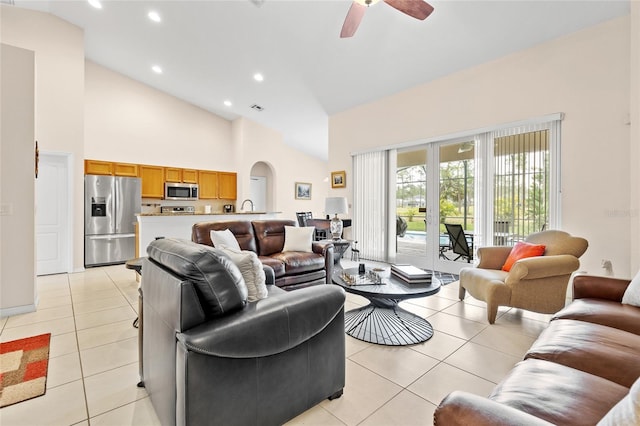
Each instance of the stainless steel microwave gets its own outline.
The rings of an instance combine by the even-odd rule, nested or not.
[[[199,194],[199,188],[198,184],[181,183],[165,182],[165,200],[198,200]]]

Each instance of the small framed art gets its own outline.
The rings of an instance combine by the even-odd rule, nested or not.
[[[334,188],[342,188],[346,186],[346,172],[344,171],[336,171],[331,173],[331,187]]]
[[[311,193],[312,185],[313,184],[309,183],[295,182],[295,199],[306,200],[311,200]]]

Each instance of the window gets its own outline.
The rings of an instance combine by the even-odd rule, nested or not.
[[[515,241],[522,240],[528,235],[544,228],[548,222],[549,212],[549,176],[550,172],[549,155],[549,129],[496,137],[493,141],[494,170],[493,199],[494,237],[494,243],[502,245],[512,245]]]
[[[376,241],[377,248],[368,259],[383,260],[380,237],[387,237],[387,259],[404,261],[421,266],[451,272],[458,270],[461,262],[452,262],[443,223],[460,224],[475,247],[491,245],[511,245],[535,232],[560,226],[560,135],[562,114],[558,113],[523,121],[380,149],[379,153],[388,153],[389,183],[385,185],[379,177],[387,175],[387,165],[365,157],[364,153],[354,154],[354,171],[359,169],[359,161],[363,159],[369,173],[356,177],[354,192],[354,213],[361,215],[359,228]],[[366,217],[371,209],[390,213],[385,217]],[[380,197],[379,191],[386,191],[390,199]],[[375,206],[365,200],[376,198]]]

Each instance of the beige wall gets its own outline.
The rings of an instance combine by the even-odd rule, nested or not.
[[[274,193],[273,206],[274,210],[283,212],[280,218],[295,219],[295,211],[312,211],[315,217],[323,217],[324,211],[324,201],[328,194],[330,184],[326,179],[328,175],[326,162],[307,155],[284,144],[282,134],[245,118],[241,118],[234,121],[234,136],[242,153],[239,167],[238,200],[249,198],[249,180],[252,167],[256,162],[264,162],[271,166],[274,179]],[[294,194],[295,182],[306,182],[312,184],[312,195],[311,200],[296,200]]]
[[[33,311],[36,305],[35,266],[35,186],[34,179],[35,77],[35,67],[34,52],[0,43],[0,120],[2,124],[0,136],[0,275],[0,316],[5,316]]]
[[[249,180],[252,167],[256,162],[264,162],[270,165],[274,176],[273,184],[272,205],[274,210],[283,212],[281,217],[294,218],[296,208],[309,208],[321,214],[326,193],[326,184],[322,181],[326,174],[326,162],[311,157],[284,144],[282,134],[244,118],[232,122],[87,60],[85,75],[85,157],[104,160],[163,165],[189,168],[234,171],[238,173],[238,210],[242,200],[249,198]],[[313,182],[314,193],[312,201],[296,201],[293,196],[293,181]],[[224,200],[219,202],[202,201],[201,203],[214,204],[214,210],[229,202]]]
[[[231,125],[230,121],[87,60],[85,70],[85,154],[86,158],[201,169],[229,171],[236,171],[236,159],[231,144]]]
[[[349,177],[351,166],[350,152],[427,139],[449,134],[561,112],[567,114],[562,126],[562,228],[571,233],[588,238],[590,248],[582,258],[582,269],[595,273],[603,272],[600,266],[601,259],[611,259],[617,276],[631,275],[630,241],[639,237],[630,233],[630,126],[625,123],[629,113],[630,17],[623,17],[440,79],[330,117],[329,166],[331,170],[346,169]]]
[[[81,29],[49,14],[1,5],[2,42],[34,51],[36,64],[36,116],[35,133],[42,150],[72,153],[73,162],[73,270],[82,270],[84,262],[83,225],[84,193],[83,160],[87,158],[203,169],[234,171],[238,173],[239,186],[238,199],[248,198],[250,169],[256,161],[265,161],[275,170],[274,207],[283,212],[282,217],[294,218],[296,209],[310,207],[320,213],[325,193],[321,180],[326,174],[326,163],[290,148],[284,144],[279,133],[243,119],[234,123],[84,59],[84,37]],[[314,182],[314,200],[301,206],[293,199],[293,181]]]
[[[630,96],[630,121],[631,125],[630,150],[629,160],[630,166],[630,183],[631,187],[630,196],[630,215],[631,221],[630,232],[632,236],[630,253],[631,261],[631,274],[635,274],[640,268],[640,223],[640,169],[637,164],[640,164],[640,77],[640,33],[640,2],[631,2],[630,51]]]
[[[40,150],[71,153],[73,161],[72,167],[74,176],[73,189],[70,197],[73,201],[73,216],[72,243],[74,248],[73,257],[73,269],[78,270],[83,268],[83,195],[84,190],[82,178],[84,151],[83,137],[84,117],[84,45],[83,30],[51,15],[10,6],[0,5],[1,37],[3,43],[33,51],[35,55],[36,72],[35,77],[35,138],[39,141]],[[31,164],[32,151],[28,157],[22,160],[22,164]],[[21,239],[20,243],[31,244],[30,240]]]
[[[89,158],[138,163],[165,165],[189,168],[234,171],[238,173],[238,210],[242,200],[249,197],[249,179],[252,166],[259,161],[270,165],[273,171],[273,210],[282,211],[282,218],[295,218],[296,208],[312,208],[321,213],[326,193],[322,180],[326,175],[326,162],[318,160],[291,148],[284,144],[282,134],[242,117],[232,122],[87,60],[85,80],[85,157]],[[312,201],[294,201],[293,190],[294,181],[312,182],[314,191]],[[210,202],[220,209],[228,201]]]

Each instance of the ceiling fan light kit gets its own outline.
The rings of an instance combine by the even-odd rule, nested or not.
[[[380,1],[381,0],[354,0],[348,12],[343,25],[340,36],[342,38],[352,37],[355,33],[364,15],[366,8]],[[424,20],[433,12],[434,8],[429,4],[423,0],[382,0],[387,4],[403,13],[420,20]]]

